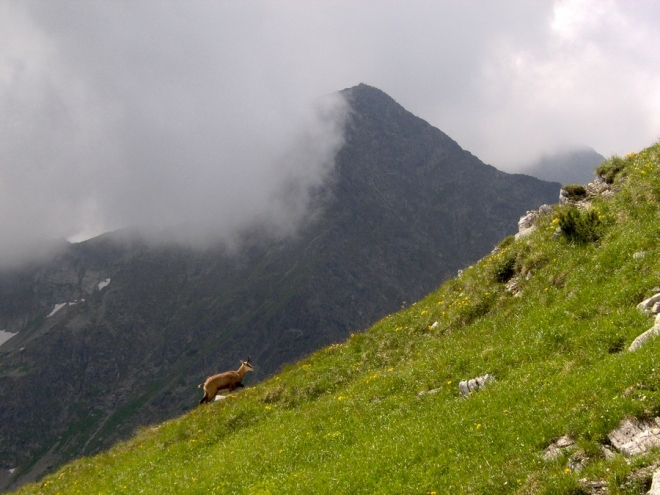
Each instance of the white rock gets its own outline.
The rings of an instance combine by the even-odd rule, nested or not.
[[[539,216],[538,211],[534,210],[532,211],[527,211],[526,215],[522,216],[519,220],[518,224],[519,232],[527,229],[533,226]]]
[[[439,326],[439,322],[437,321],[433,323],[430,327],[432,329],[434,329],[438,327]]]
[[[489,383],[495,381],[494,377],[487,373],[487,374],[480,376],[476,378],[459,382],[459,389],[462,395],[465,397],[469,396],[470,392],[474,392],[481,388],[485,387]]]
[[[555,442],[556,446],[561,447],[567,447],[575,444],[575,442],[570,436],[566,435],[562,436],[564,437],[561,437]]]
[[[651,314],[651,309],[656,303],[660,302],[660,293],[658,293],[643,301],[637,305],[637,309],[647,314]]]
[[[611,193],[610,187],[602,177],[598,176],[591,182],[586,185],[585,188],[588,194],[594,195],[597,194],[601,194],[605,195],[607,193]]]
[[[651,339],[655,337],[660,334],[660,324],[656,324],[651,328],[637,337],[631,344],[628,351],[634,351],[640,348]]]
[[[459,383],[459,388],[461,395],[465,397],[468,396],[470,391],[468,387],[467,381],[462,381],[460,382]]]
[[[653,475],[651,487],[649,491],[648,490],[647,495],[660,495],[660,471],[656,471]]]

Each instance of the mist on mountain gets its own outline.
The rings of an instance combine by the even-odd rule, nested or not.
[[[553,153],[544,154],[536,160],[521,169],[520,172],[536,177],[543,180],[558,182],[564,185],[569,184],[587,184],[595,178],[595,168],[603,162],[605,158],[593,149],[589,147],[576,148],[557,151]]]

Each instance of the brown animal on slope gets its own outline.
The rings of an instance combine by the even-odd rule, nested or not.
[[[204,383],[199,385],[198,388],[204,388],[205,393],[203,397],[200,401],[200,404],[211,402],[220,390],[227,389],[231,391],[238,387],[243,387],[242,380],[247,371],[252,371],[253,367],[250,363],[250,357],[245,361],[241,361],[241,365],[237,371],[229,371],[214,375],[209,377]]]

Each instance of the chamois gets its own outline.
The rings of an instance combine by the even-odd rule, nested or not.
[[[227,389],[231,391],[238,387],[243,387],[242,380],[247,371],[252,371],[253,367],[250,363],[250,357],[245,361],[240,361],[241,365],[237,371],[228,371],[208,377],[204,383],[199,385],[198,388],[203,388],[205,393],[203,397],[200,401],[200,404],[211,402],[220,390]]]

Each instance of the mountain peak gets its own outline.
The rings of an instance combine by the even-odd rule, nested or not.
[[[350,87],[340,91],[340,93],[346,96],[358,97],[362,98],[369,97],[376,97],[385,98],[394,101],[392,98],[383,91],[373,86],[368,85],[360,82],[357,86]]]
[[[359,85],[339,91],[348,101],[355,110],[378,107],[381,108],[395,108],[399,111],[406,112],[406,110],[385,92],[375,87],[360,82]]]

